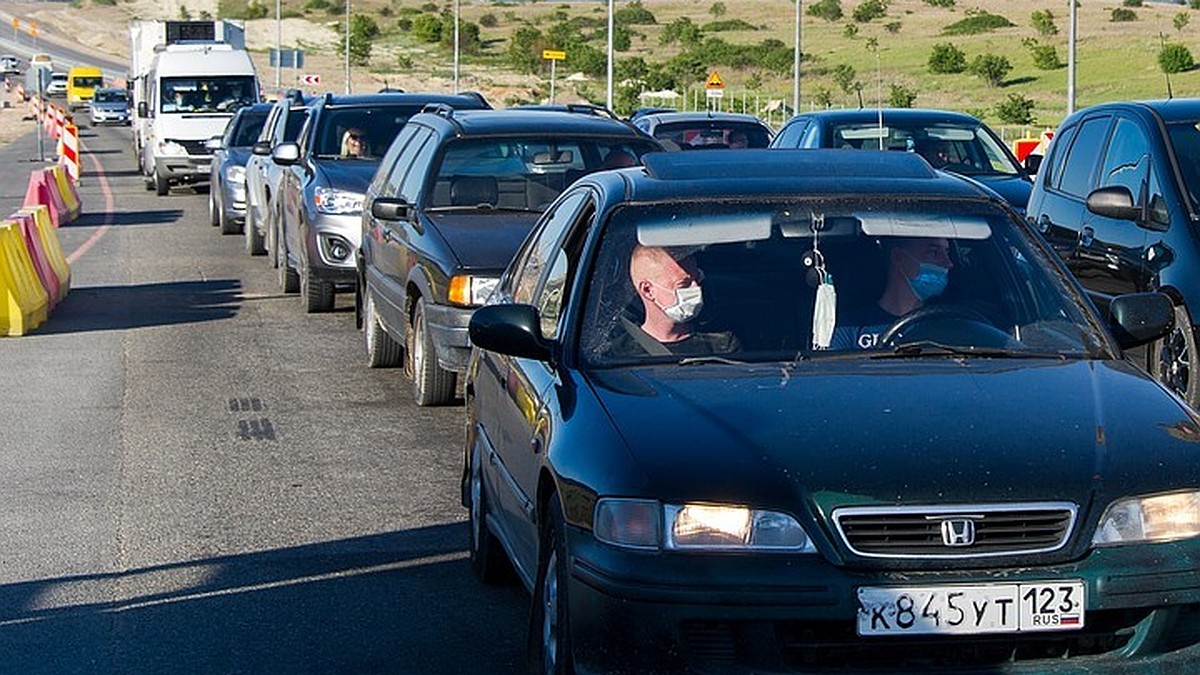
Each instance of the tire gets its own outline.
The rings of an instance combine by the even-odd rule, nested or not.
[[[266,251],[264,246],[263,237],[259,234],[254,215],[255,209],[247,203],[246,218],[244,229],[244,233],[245,247],[248,254],[252,256],[258,256],[265,255]]]
[[[333,311],[335,297],[335,290],[332,282],[316,278],[309,272],[300,276],[300,286],[301,296],[306,313],[320,313]]]
[[[300,292],[300,278],[296,271],[288,262],[286,250],[279,249],[284,245],[277,239],[276,244],[276,248],[273,254],[278,260],[277,270],[279,283],[281,290],[285,293],[292,294]]]
[[[371,368],[388,368],[400,365],[403,357],[403,347],[383,327],[376,313],[374,301],[367,292],[363,301],[364,306],[363,326],[364,342],[367,358],[367,365]]]
[[[169,192],[169,182],[167,178],[156,171],[153,175],[153,184],[154,190],[157,196],[166,196]]]
[[[437,361],[436,348],[426,326],[424,300],[418,298],[407,337],[406,362],[406,371],[412,376],[414,399],[419,406],[435,406],[448,404],[454,397],[456,382],[456,374],[441,368]]]
[[[217,195],[219,189],[215,184],[210,187],[209,194],[209,213],[210,225],[215,227],[221,224],[221,219],[219,215],[221,210],[217,200]]]
[[[482,583],[490,585],[501,584],[512,580],[512,569],[499,541],[486,525],[488,499],[482,473],[483,460],[481,451],[476,446],[472,451],[470,471],[469,494],[469,527],[468,542],[472,571]]]
[[[1175,327],[1168,335],[1152,344],[1150,355],[1150,368],[1152,375],[1166,386],[1180,395],[1193,407],[1200,407],[1200,374],[1195,365],[1197,358],[1197,342],[1196,333],[1186,306],[1176,305],[1174,310],[1175,318]]]
[[[268,258],[268,262],[272,268],[278,268],[280,259],[279,248],[279,243],[280,239],[279,232],[279,218],[277,216],[270,221],[266,230],[266,237],[265,246],[267,250]]]
[[[541,538],[540,559],[531,615],[530,636],[531,660],[536,665],[535,672],[545,675],[574,675],[569,619],[568,577],[566,570],[567,553],[564,536],[564,518],[561,504],[557,494],[553,494],[548,501]]]

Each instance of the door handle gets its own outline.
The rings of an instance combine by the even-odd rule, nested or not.
[[[1094,241],[1094,229],[1089,226],[1085,226],[1080,230],[1079,243],[1081,247],[1091,247]]]

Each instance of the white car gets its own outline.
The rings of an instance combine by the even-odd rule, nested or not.
[[[66,96],[67,88],[68,77],[67,73],[57,72],[51,73],[50,81],[46,88],[45,92],[47,96]]]
[[[17,56],[10,54],[0,55],[0,73],[6,74],[19,74],[21,71],[20,64],[20,60]]]

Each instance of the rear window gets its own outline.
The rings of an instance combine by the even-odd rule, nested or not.
[[[754,148],[767,148],[770,142],[770,132],[759,124],[714,119],[684,122],[675,122],[657,125],[654,130],[654,137],[672,143],[684,150],[703,149]]]

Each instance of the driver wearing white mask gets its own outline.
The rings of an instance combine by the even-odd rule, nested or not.
[[[640,325],[625,321],[626,335],[630,344],[622,345],[617,349],[628,348],[632,353],[643,352],[653,355],[668,355],[687,356],[730,353],[737,350],[740,346],[735,336],[728,332],[705,333],[694,331],[692,322],[703,309],[702,273],[690,256],[676,255],[661,247],[639,245],[635,246],[630,258],[630,276],[637,294],[644,306],[645,318]]]

